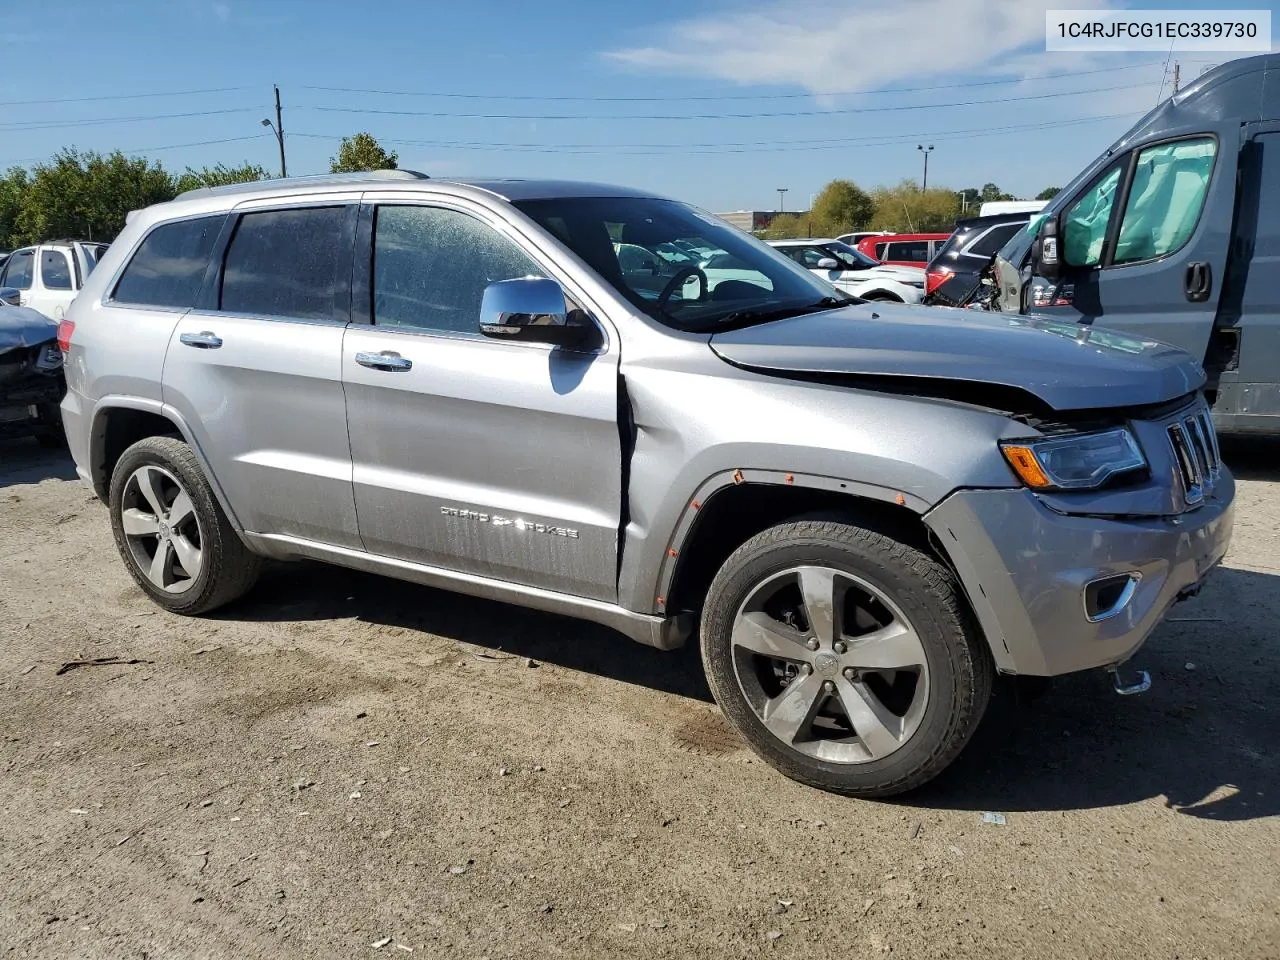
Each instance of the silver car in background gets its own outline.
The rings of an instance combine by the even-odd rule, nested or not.
[[[1174,601],[1195,592],[1229,545],[1234,482],[1220,460],[1194,360],[1166,346],[1032,319],[854,302],[780,253],[692,206],[617,187],[543,180],[440,181],[404,171],[202,189],[134,215],[62,322],[69,389],[61,409],[78,471],[107,504],[119,554],[142,590],[167,610],[196,616],[231,602],[249,590],[264,560],[309,558],[596,621],[660,649],[698,635],[709,683],[726,716],[758,753],[789,777],[859,797],[892,794],[923,784],[955,759],[981,719],[996,673],[1046,676],[1122,664],[1137,651]],[[737,273],[712,282],[702,264],[729,257]]]

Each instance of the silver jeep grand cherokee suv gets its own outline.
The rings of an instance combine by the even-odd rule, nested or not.
[[[923,784],[955,759],[982,716],[996,672],[1042,676],[1120,664],[1137,650],[1175,600],[1194,592],[1228,547],[1234,482],[1221,464],[1195,361],[1177,350],[1100,331],[1021,318],[861,303],[844,296],[781,254],[696,208],[636,191],[587,184],[510,180],[446,182],[403,171],[198,190],[136,214],[88,281],[59,333],[68,354],[64,421],[79,472],[107,503],[119,553],[141,588],[168,611],[197,615],[234,600],[251,587],[264,559],[310,558],[593,620],[665,650],[698,630],[708,681],[727,718],[768,762],[798,781],[857,796],[888,795]],[[712,259],[735,267],[711,282],[702,266]],[[618,257],[638,246],[653,256]]]

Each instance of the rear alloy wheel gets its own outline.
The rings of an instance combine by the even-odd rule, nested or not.
[[[203,568],[201,528],[190,496],[176,477],[162,466],[148,464],[138,468],[126,479],[120,506],[122,528],[129,553],[154,587],[172,594],[183,594],[196,582]]]
[[[151,437],[134,444],[123,453],[113,472],[109,500],[113,532],[120,553],[134,579],[155,602],[173,612],[190,615],[208,612],[241,596],[254,584],[263,561],[247,550],[219,506],[190,446],[173,437]]]
[[[993,669],[985,643],[971,624],[948,571],[927,554],[876,532],[844,523],[814,520],[781,524],[751,539],[728,559],[709,590],[702,623],[703,656],[712,689],[727,717],[765,759],[790,777],[820,788],[858,796],[885,796],[921,785],[951,762],[973,733],[989,698]]]

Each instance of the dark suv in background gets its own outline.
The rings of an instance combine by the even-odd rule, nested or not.
[[[925,305],[965,306],[979,287],[981,275],[1004,244],[1029,223],[1033,214],[1022,212],[971,218],[958,221],[954,232],[928,265],[926,270]]]

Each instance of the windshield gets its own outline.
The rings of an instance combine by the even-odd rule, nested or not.
[[[708,331],[831,307],[854,301],[778,252],[715,217],[682,203],[646,198],[559,198],[516,202],[516,206],[569,247],[632,304],[661,323],[683,330]]]

